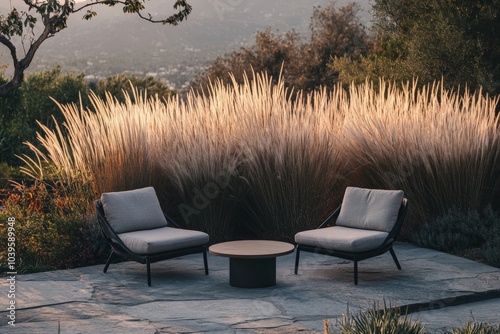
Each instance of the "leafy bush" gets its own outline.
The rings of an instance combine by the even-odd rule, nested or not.
[[[4,96],[0,96],[0,162],[4,162],[10,165],[19,165],[19,160],[13,155],[24,153],[28,153],[28,150],[22,151],[21,149],[22,141],[26,139],[33,140],[35,137],[25,138],[27,124],[25,119],[22,115],[22,94],[20,90],[16,90],[8,93]],[[6,83],[6,82],[0,74],[0,85]]]
[[[411,235],[410,240],[417,245],[442,251],[454,253],[458,252],[466,248],[473,248],[481,246],[485,242],[485,238],[489,232],[482,220],[479,214],[476,210],[469,210],[465,212],[455,209],[450,209],[447,214],[439,217],[427,224],[423,226],[421,230]]]
[[[490,235],[486,242],[482,248],[482,253],[488,263],[496,267],[500,267],[500,224],[497,224],[494,229],[490,231]]]
[[[36,132],[39,128],[38,122],[50,129],[54,129],[54,120],[61,123],[63,119],[60,109],[54,100],[64,104],[81,102],[84,108],[90,107],[89,97],[90,88],[94,90],[98,96],[105,98],[107,91],[121,101],[124,100],[123,91],[131,92],[131,84],[142,89],[147,89],[148,93],[153,96],[157,94],[161,97],[168,98],[175,93],[160,81],[152,77],[141,78],[134,76],[118,75],[109,77],[94,83],[87,84],[82,73],[64,73],[58,65],[57,67],[28,75],[22,87],[0,98],[0,157],[0,161],[13,166],[18,166],[23,162],[15,156],[29,153],[29,148],[22,143],[28,141],[38,145],[36,139]],[[5,83],[0,72],[0,84]]]
[[[0,179],[17,178],[22,176],[22,174],[19,168],[11,166],[4,162],[0,162]]]
[[[486,208],[481,215],[477,210],[470,209],[464,212],[456,209],[450,209],[448,213],[433,220],[411,235],[410,240],[417,245],[459,255],[463,255],[472,249],[477,249],[481,250],[474,256],[482,256],[490,264],[496,266],[500,266],[500,245],[498,242],[500,238],[500,213],[494,211],[490,208]]]
[[[15,218],[17,270],[20,274],[35,271],[69,268],[100,263],[105,260],[108,250],[94,216],[89,214],[88,206],[81,204],[89,202],[89,195],[71,186],[58,183],[49,184],[38,181],[30,186],[18,184],[4,203],[5,207],[2,212],[2,216]],[[2,243],[7,243],[7,226],[3,223],[0,227],[0,239]],[[7,250],[3,248],[0,252],[0,259],[2,263],[6,263]]]
[[[148,95],[153,96],[157,95],[161,98],[169,98],[174,95],[174,91],[172,90],[165,84],[159,80],[153,77],[138,77],[134,75],[117,74],[95,82],[91,82],[89,86],[96,94],[102,98],[105,98],[107,93],[109,93],[121,102],[124,102],[126,98],[127,93],[129,97],[133,97],[133,93],[134,87],[143,91],[147,91]]]
[[[60,110],[53,99],[61,103],[74,103],[80,100],[80,96],[85,107],[88,105],[88,87],[84,79],[84,73],[66,73],[62,72],[60,67],[57,66],[49,70],[34,73],[28,76],[22,86],[23,100],[23,112],[29,123],[30,128],[34,131],[37,129],[37,121],[52,128],[53,118],[60,122],[63,118]]]
[[[337,80],[338,74],[336,70],[329,66],[331,56],[345,56],[357,59],[368,52],[372,44],[370,39],[358,16],[360,8],[354,3],[339,7],[333,2],[324,7],[315,7],[310,22],[311,37],[308,41],[302,42],[303,38],[299,34],[292,30],[281,35],[274,33],[269,29],[257,33],[254,45],[237,50],[218,58],[210,64],[206,70],[189,85],[193,88],[197,89],[217,80],[221,80],[227,83],[231,82],[234,77],[238,83],[244,83],[245,73],[258,72],[267,72],[277,83],[280,76],[286,87],[295,90],[312,91],[319,87],[333,88]]]
[[[500,69],[498,61],[500,55],[498,26],[500,26],[500,7],[498,1],[472,1],[452,0],[448,1],[430,0],[425,2],[412,0],[405,1],[403,7],[400,0],[375,0],[373,4],[374,24],[373,29],[378,39],[378,45],[368,57],[361,57],[360,60],[344,57],[333,60],[333,70],[340,71],[340,79],[349,84],[352,79],[362,83],[367,78],[377,81],[380,76],[390,80],[411,80],[418,77],[420,84],[425,85],[437,80],[444,80],[447,88],[467,87],[476,90],[482,89],[490,94],[495,95],[500,92]]]
[[[79,101],[80,97],[84,106],[88,106],[88,88],[82,73],[63,73],[59,66],[49,70],[34,73],[28,76],[20,89],[9,93],[4,97],[0,97],[0,121],[0,162],[5,162],[13,166],[19,166],[22,162],[15,156],[28,153],[29,149],[22,143],[28,141],[36,143],[36,132],[38,128],[38,122],[53,129],[54,120],[60,122],[62,118],[60,110],[52,98],[62,103],[71,103]],[[0,77],[0,84],[4,81]]]

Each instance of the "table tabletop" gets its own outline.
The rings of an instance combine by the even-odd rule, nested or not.
[[[232,241],[215,244],[209,247],[209,252],[214,255],[236,258],[261,258],[274,257],[291,253],[294,251],[294,245],[286,242],[267,240],[239,240],[235,241]]]

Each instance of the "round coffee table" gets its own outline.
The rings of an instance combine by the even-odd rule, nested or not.
[[[209,247],[209,252],[214,255],[228,257],[230,261],[230,286],[248,288],[262,288],[276,285],[276,257],[294,252],[294,245],[285,242],[266,240],[240,240],[238,241],[232,241],[216,244]]]

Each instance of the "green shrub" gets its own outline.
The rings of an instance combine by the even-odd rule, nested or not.
[[[10,217],[15,218],[16,251],[17,272],[22,273],[55,269],[61,269],[89,265],[103,262],[107,254],[108,248],[98,226],[95,216],[89,214],[88,206],[81,203],[89,203],[88,195],[78,191],[74,187],[60,184],[56,181],[51,184],[38,181],[30,186],[18,184],[4,203],[3,218]],[[7,244],[7,225],[3,223],[0,227],[0,239],[2,243]],[[0,251],[0,261],[6,263],[7,250],[5,248]],[[68,192],[68,188],[73,190]]]
[[[494,265],[492,266],[500,267],[500,228],[497,227],[494,231],[491,231],[491,236],[486,242],[482,249],[482,253],[485,258],[489,264]]]
[[[126,96],[133,97],[133,93],[134,87],[143,91],[147,91],[148,95],[153,96],[157,95],[161,98],[169,98],[173,96],[175,92],[172,90],[165,84],[159,80],[153,77],[138,77],[134,75],[117,74],[90,84],[93,91],[102,98],[106,98],[106,93],[110,94],[121,102],[125,102]]]
[[[401,0],[374,0],[373,5],[373,31],[379,42],[370,55],[359,60],[346,57],[338,58],[333,61],[332,67],[340,73],[338,78],[348,84],[353,80],[363,83],[367,78],[377,81],[380,76],[390,80],[411,80],[417,77],[420,84],[425,85],[437,80],[444,80],[447,88],[467,87],[476,90],[482,89],[492,95],[497,95],[500,91],[500,71],[498,60],[500,55],[498,27],[500,23],[500,19],[498,2],[481,0],[471,1],[452,0],[448,1],[430,0],[424,2],[416,0],[406,0],[402,6]]]
[[[455,209],[450,209],[446,215],[437,218],[422,227],[420,231],[414,233],[410,236],[410,240],[417,245],[446,252],[456,252],[468,248],[480,247],[485,241],[485,227],[479,213],[475,210],[469,210],[465,212]]]
[[[314,7],[310,23],[310,39],[303,43],[304,38],[293,30],[280,35],[269,30],[257,32],[254,45],[243,47],[213,61],[203,73],[191,83],[191,87],[196,89],[207,84],[211,81],[222,80],[229,84],[233,79],[242,84],[245,80],[245,73],[258,72],[265,72],[272,76],[276,84],[281,74],[283,83],[294,92],[299,90],[312,91],[320,87],[333,88],[337,81],[337,71],[329,65],[330,57],[335,56],[345,56],[355,59],[368,52],[372,44],[366,28],[361,24],[359,15],[360,7],[354,3],[347,4],[341,7],[335,1],[323,7]]]
[[[53,99],[61,103],[77,103],[81,98],[84,106],[88,106],[88,87],[84,79],[84,73],[66,73],[62,72],[60,67],[57,66],[52,69],[34,73],[28,76],[22,86],[23,102],[23,116],[28,120],[28,125],[33,132],[32,137],[38,128],[37,121],[52,128],[55,121],[60,122],[63,118],[60,110]]]
[[[38,128],[37,122],[53,128],[54,120],[58,122],[63,121],[60,110],[52,98],[62,103],[71,103],[78,102],[81,98],[83,105],[88,106],[88,89],[83,73],[62,73],[60,66],[49,70],[34,73],[27,76],[21,88],[10,93],[5,97],[0,97],[0,145],[0,162],[4,162],[17,167],[23,162],[15,156],[30,152],[27,146],[22,143],[28,141],[36,143],[36,132]],[[3,80],[0,76],[0,85]]]
[[[19,159],[15,157],[15,154],[28,153],[27,147],[24,151],[21,149],[22,141],[26,139],[25,136],[27,125],[25,117],[23,117],[22,106],[22,94],[20,90],[15,90],[8,93],[4,96],[0,96],[0,162],[4,162],[10,165],[17,165],[20,163]],[[0,74],[0,85],[6,83]],[[30,141],[35,137],[29,137]]]
[[[500,266],[500,212],[494,212],[491,208],[487,208],[480,215],[476,210],[470,209],[466,211],[451,209],[445,215],[438,217],[425,225],[419,230],[410,235],[410,240],[417,245],[450,253],[461,255],[466,251],[472,249],[480,249],[478,256],[483,256],[489,264],[496,266]]]
[[[0,162],[0,179],[19,178],[24,176],[25,175],[21,173],[20,168],[11,166],[4,162]]]
[[[15,155],[23,155],[31,150],[23,144],[26,140],[38,146],[36,139],[36,132],[39,128],[37,121],[50,129],[54,130],[54,122],[62,122],[63,118],[60,109],[54,100],[64,104],[76,103],[81,102],[83,107],[89,107],[89,91],[91,87],[98,95],[104,98],[107,91],[120,100],[124,100],[123,91],[131,92],[131,84],[142,89],[147,89],[149,94],[167,98],[174,94],[166,85],[157,79],[150,77],[142,78],[134,76],[118,75],[112,76],[95,83],[86,84],[83,73],[66,73],[62,71],[60,66],[47,70],[33,73],[27,76],[21,88],[9,93],[5,96],[0,98],[0,162],[5,162],[13,166],[18,166],[23,162]],[[5,82],[0,72],[0,85]]]

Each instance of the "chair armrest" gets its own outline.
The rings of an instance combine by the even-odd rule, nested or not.
[[[102,202],[99,199],[94,202],[96,210],[97,218],[99,225],[104,236],[113,247],[119,246],[121,249],[119,250],[129,251],[117,234],[113,229],[110,224],[105,215]]]
[[[339,206],[330,216],[326,218],[326,220],[317,227],[317,229],[326,227],[330,226],[331,222],[336,220],[338,217],[340,213],[341,206]]]

